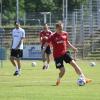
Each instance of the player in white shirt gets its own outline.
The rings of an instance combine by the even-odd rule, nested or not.
[[[20,58],[22,58],[23,54],[23,41],[25,37],[25,33],[24,29],[23,29],[20,27],[20,23],[16,21],[15,24],[15,29],[12,30],[12,40],[11,51],[10,60],[13,65],[16,69],[14,75],[15,76],[19,75],[20,73],[21,67],[21,63]]]

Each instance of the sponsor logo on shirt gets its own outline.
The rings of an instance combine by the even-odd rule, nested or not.
[[[65,42],[62,40],[59,41],[57,41],[57,44],[61,44]]]
[[[14,35],[14,37],[20,37],[18,35]]]

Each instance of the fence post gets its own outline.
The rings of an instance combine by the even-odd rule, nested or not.
[[[82,46],[82,60],[84,57],[84,9],[82,8],[84,8],[82,4],[81,9],[81,19],[80,32],[80,43]]]
[[[1,58],[0,61],[1,59],[1,67],[3,67],[3,55],[4,57],[3,52],[3,37],[4,29],[2,28],[0,28],[0,43],[1,55],[0,54]]]

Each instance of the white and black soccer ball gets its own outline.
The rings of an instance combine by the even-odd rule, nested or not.
[[[34,67],[38,64],[37,63],[33,61],[32,63],[32,67]]]
[[[93,67],[97,66],[96,65],[96,63],[94,62],[90,62],[90,66]]]
[[[83,78],[79,78],[77,81],[77,84],[80,86],[84,86],[86,82],[85,81]]]

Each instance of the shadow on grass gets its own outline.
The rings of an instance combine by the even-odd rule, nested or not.
[[[48,86],[46,87],[50,86],[48,87],[53,87],[57,85],[44,84],[29,84],[31,85],[27,84],[23,85],[25,84],[21,85],[14,85],[14,87],[28,87],[41,86]]]

